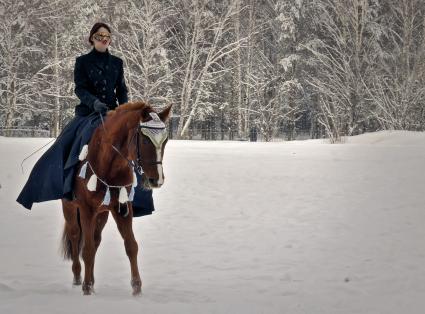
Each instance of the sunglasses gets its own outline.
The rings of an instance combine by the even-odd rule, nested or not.
[[[109,40],[111,39],[111,35],[108,33],[97,33],[93,35],[93,38],[98,41],[102,41],[104,39]]]

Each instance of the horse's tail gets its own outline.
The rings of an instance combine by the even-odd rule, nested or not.
[[[72,244],[71,240],[67,231],[67,226],[66,226],[68,222],[65,222],[64,228],[62,236],[61,254],[65,260],[69,260],[72,259]],[[82,244],[82,232],[79,209],[77,207],[76,214],[76,219],[78,227],[78,231],[77,232],[79,233],[78,238],[78,252],[79,256],[81,254]],[[75,231],[77,230],[72,230]]]

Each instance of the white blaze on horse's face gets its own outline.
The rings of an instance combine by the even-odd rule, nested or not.
[[[141,122],[140,126],[142,134],[148,137],[151,141],[155,147],[156,153],[156,157],[158,177],[157,186],[160,187],[164,182],[164,178],[162,164],[162,148],[164,143],[168,136],[167,130],[163,121],[159,117],[156,113],[152,112],[151,111],[150,115],[153,119],[146,122]]]

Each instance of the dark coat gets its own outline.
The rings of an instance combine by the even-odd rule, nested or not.
[[[85,116],[93,112],[93,105],[96,99],[108,105],[110,110],[115,109],[120,104],[128,103],[127,91],[128,92],[125,82],[123,68],[123,60],[110,54],[109,51],[102,53],[93,48],[91,52],[76,58],[74,71],[75,93],[82,102],[74,108],[76,115]]]
[[[76,59],[74,74],[75,86],[75,91],[81,102],[76,108],[76,117],[68,123],[51,147],[43,154],[34,166],[26,183],[16,201],[30,210],[34,202],[40,202],[65,198],[72,199],[72,190],[76,169],[79,162],[78,156],[83,146],[88,143],[95,129],[100,125],[101,121],[99,114],[93,111],[93,104],[96,98],[107,104],[110,109],[117,108],[116,100],[120,104],[128,102],[127,91],[123,75],[122,60],[107,53],[101,54],[93,49],[91,52]],[[150,214],[154,209],[152,191],[142,189],[138,186],[135,191],[133,206],[135,217]]]

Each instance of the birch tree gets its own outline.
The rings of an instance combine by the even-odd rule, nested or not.
[[[36,46],[36,41],[35,30],[31,22],[31,17],[35,10],[36,2],[25,3],[21,1],[3,0],[0,4],[0,63],[2,66],[0,68],[0,113],[4,127],[7,129],[22,123],[22,116],[28,112],[32,105],[32,100],[37,92],[34,88],[34,84],[33,72],[34,66],[31,61],[41,53],[41,49]]]
[[[80,29],[77,25],[76,12],[71,8],[75,8],[71,4],[69,0],[53,0],[45,7],[39,10],[35,13],[36,21],[36,27],[42,29],[47,30],[40,39],[40,46],[44,47],[42,56],[40,59],[40,66],[35,75],[37,88],[39,95],[35,101],[37,107],[36,111],[42,111],[50,114],[50,136],[57,137],[61,129],[63,120],[66,115],[67,103],[71,103],[75,98],[72,91],[73,89],[72,69],[75,58],[76,52],[74,48],[79,46],[74,44],[78,37],[77,33]]]
[[[267,142],[285,131],[287,140],[295,139],[301,123],[306,121],[313,137],[325,135],[337,143],[342,136],[383,129],[425,130],[425,3],[421,0],[231,0],[178,0],[108,0],[102,3],[94,0],[27,0],[2,0],[0,4],[0,124],[7,129],[22,126],[50,126],[52,136],[56,136],[65,120],[70,118],[79,101],[73,90],[73,69],[75,58],[93,48],[86,42],[90,27],[100,20],[112,26],[113,39],[111,53],[123,58],[130,100],[140,99],[157,104],[174,103],[174,111],[179,117],[178,134],[185,138],[194,130],[204,138],[214,139],[215,127],[221,125],[222,137],[247,139],[251,127],[255,126]]]
[[[381,129],[425,130],[425,112],[425,28],[425,5],[423,1],[415,0],[401,0],[389,2],[387,7],[385,36],[382,41],[388,52],[382,56],[380,66],[371,84],[366,84],[369,94],[375,105],[375,110],[371,113],[378,122]]]
[[[247,129],[244,123],[244,118],[243,120],[244,113],[242,109],[243,104],[242,101],[242,89],[243,85],[242,78],[242,67],[243,65],[241,57],[242,56],[241,49],[236,49],[234,56],[234,71],[232,71],[232,85],[233,107],[235,107],[237,112],[237,129],[239,138],[247,138]],[[242,0],[235,0],[235,8],[236,12],[234,16],[234,38],[238,43],[243,36],[241,29]]]
[[[276,1],[274,5],[275,17],[273,23],[273,29],[277,47],[277,57],[278,65],[282,78],[281,82],[278,87],[278,93],[284,116],[283,122],[287,130],[287,139],[291,140],[295,139],[296,133],[296,123],[302,118],[306,111],[304,95],[306,94],[305,87],[306,83],[302,76],[306,55],[300,47],[304,40],[307,32],[313,31],[309,26],[307,15],[310,8],[307,0],[286,0],[284,1]]]
[[[181,71],[178,77],[181,85],[180,98],[180,116],[178,132],[181,137],[186,137],[190,125],[198,111],[204,106],[208,105],[209,86],[216,83],[222,73],[228,71],[220,65],[220,61],[225,57],[239,49],[244,39],[228,42],[223,41],[227,33],[233,31],[232,20],[237,11],[234,2],[225,7],[221,14],[216,15],[209,9],[206,1],[196,0],[198,1],[181,1],[180,6],[175,7],[177,14],[184,16],[184,20],[180,19],[177,25],[174,26],[176,33],[180,35],[175,37],[174,47],[178,52],[181,58],[180,64],[184,66]]]
[[[320,69],[319,75],[311,78],[309,82],[315,88],[319,95],[320,116],[319,121],[326,129],[329,137],[333,140],[338,141],[342,135],[350,135],[359,133],[368,118],[368,109],[365,97],[366,91],[362,82],[368,81],[375,70],[373,57],[379,54],[379,40],[382,33],[381,27],[376,22],[379,3],[365,0],[320,0],[317,4],[317,18],[315,22],[319,30],[319,38],[306,46],[314,56]]]
[[[297,37],[295,25],[299,7],[294,7],[295,3],[287,0],[283,1],[269,1],[259,6],[255,17],[257,26],[251,40],[256,49],[252,51],[252,60],[247,77],[246,84],[249,88],[251,107],[249,111],[265,140],[270,141],[278,132],[284,122],[291,126],[292,132],[289,133],[289,140],[295,136],[295,123],[303,111],[298,101],[302,94],[302,87],[298,79],[298,73],[296,65],[298,58],[296,50]]]
[[[156,104],[165,104],[173,101],[173,95],[171,87],[173,79],[173,71],[170,66],[169,53],[167,49],[167,44],[170,39],[166,37],[168,31],[166,21],[172,18],[173,12],[169,6],[160,1],[150,0],[145,0],[139,1],[129,0],[118,4],[115,11],[121,16],[115,27],[119,30],[119,39],[117,43],[117,47],[121,54],[125,62],[130,98],[135,99],[139,99]]]
[[[244,22],[244,28],[246,31],[247,42],[245,47],[242,52],[243,59],[242,74],[242,93],[243,93],[241,109],[241,114],[243,118],[243,134],[247,134],[250,127],[255,128],[253,111],[252,104],[253,106],[252,97],[253,90],[249,80],[252,76],[253,68],[253,58],[255,46],[256,35],[258,32],[257,25],[259,24],[256,18],[257,5],[259,4],[254,0],[246,0],[246,9],[247,13]]]

